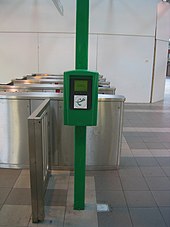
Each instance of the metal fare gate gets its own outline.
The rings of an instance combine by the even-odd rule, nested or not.
[[[28,119],[29,144],[29,149],[30,171],[31,194],[32,212],[32,223],[36,223],[44,220],[45,214],[44,208],[45,204],[44,200],[45,194],[47,187],[51,169],[50,162],[50,150],[51,152],[50,141],[50,99],[45,99],[42,103],[31,115]]]

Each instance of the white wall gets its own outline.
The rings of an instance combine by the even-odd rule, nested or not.
[[[91,17],[90,32],[97,35],[98,42],[97,45],[97,59],[96,57],[97,70],[102,74],[106,76],[109,81],[111,81],[111,85],[116,87],[116,94],[123,94],[128,102],[150,102],[150,98],[151,90],[154,47],[154,41],[156,18],[156,10],[158,1],[153,0],[147,1],[143,1],[137,0],[133,1],[125,0],[116,0],[112,1],[108,0],[103,1],[93,0],[91,3]]]
[[[152,98],[152,102],[156,102],[164,99],[165,83],[166,76],[167,62],[168,50],[168,46],[170,35],[170,4],[165,2],[162,2],[158,4],[157,11],[157,24],[156,41],[155,39],[156,45],[156,49],[154,66],[153,85]]]
[[[94,33],[103,34],[115,34],[124,35],[153,36],[155,27],[156,6],[159,1],[157,0],[120,0],[90,0],[90,6],[91,10],[90,17],[91,21],[90,32]]]
[[[156,39],[167,41],[170,39],[170,4],[165,2],[160,2],[157,7],[157,30]]]
[[[168,44],[169,43],[161,40],[156,40],[156,54],[155,61],[154,74],[153,87],[152,102],[156,102],[162,100],[163,100],[164,96],[165,86],[166,73],[167,65]]]
[[[61,0],[64,7],[64,16],[61,16],[53,4],[52,0],[1,0],[0,3],[0,79],[0,83],[7,83],[12,79],[36,72],[57,73],[62,73],[66,69],[74,67],[74,42],[75,22],[75,0]]]
[[[37,61],[38,57],[37,40],[37,36],[36,34],[26,33],[0,33],[0,83],[7,83],[11,81],[11,79],[15,79],[16,77],[20,77],[26,74],[30,74],[38,70],[38,66]]]
[[[98,64],[98,69],[103,75],[107,75],[108,81],[109,79],[116,88],[116,93],[125,95],[127,101],[140,102],[149,102],[151,83],[152,68],[153,54],[153,47],[154,41],[153,37],[127,36],[100,36],[99,39]]]
[[[63,73],[63,70],[67,70],[75,68],[74,67],[74,49],[75,49],[74,45],[75,35],[69,34],[71,35],[65,34],[51,34],[45,33],[47,34],[39,34],[39,72],[46,72],[52,74],[58,73],[57,74]]]
[[[117,94],[121,94],[125,96],[128,102],[149,102],[151,90],[152,72],[153,58],[154,36],[156,21],[156,11],[158,0],[100,0],[90,0],[90,23],[89,56],[89,69],[96,70],[105,75],[107,79],[111,81],[111,85],[116,87]],[[2,59],[0,63],[0,83],[6,82],[11,79],[35,72],[48,73],[63,73],[65,70],[74,68],[75,32],[75,6],[76,0],[60,0],[64,8],[64,16],[61,16],[51,0],[0,0],[0,59]]]
[[[7,32],[11,31],[14,32],[75,32],[75,0],[63,0],[61,1],[64,7],[64,16],[60,16],[59,12],[57,10],[54,6],[52,0],[0,0],[0,31]]]

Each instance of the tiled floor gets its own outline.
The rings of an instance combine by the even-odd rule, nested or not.
[[[0,169],[0,180],[1,184],[0,189],[0,226],[19,227],[30,226],[28,227],[37,226],[55,226],[60,227],[79,226],[84,227],[89,226],[96,227],[98,226],[97,222],[96,201],[96,194],[95,187],[94,176],[86,176],[86,206],[84,211],[73,211],[73,190],[74,178],[69,171],[52,171],[52,175],[49,183],[45,198],[45,214],[45,222],[37,224],[32,224],[31,215],[31,202],[29,174],[29,170],[12,170]],[[11,184],[10,180],[6,182],[5,178],[8,179],[15,179]]]
[[[124,125],[121,159],[119,170],[107,171],[88,171],[86,178],[86,204],[85,211],[73,211],[73,183],[74,179],[73,174],[68,171],[54,171],[49,183],[46,195],[46,215],[44,223],[32,224],[31,219],[31,212],[29,170],[20,170],[0,169],[0,226],[22,227],[26,226],[33,227],[31,226],[87,227],[170,227],[170,79],[167,79],[166,88],[166,95],[164,101],[151,104],[125,104]],[[101,204],[109,204],[109,212],[96,212],[96,203]]]

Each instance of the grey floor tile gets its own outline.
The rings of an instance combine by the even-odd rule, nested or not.
[[[138,132],[134,132],[126,131],[128,132],[123,132],[123,134],[126,140],[127,141],[129,137],[140,137],[139,133]]]
[[[158,162],[161,167],[165,167],[169,166],[170,168],[170,157],[156,157],[156,158]]]
[[[161,143],[166,147],[164,148],[170,149],[170,142],[164,142],[166,143]]]
[[[62,189],[67,190],[68,188],[69,176],[66,172],[66,174],[58,175],[57,174],[53,174],[50,178],[48,185],[48,189]]]
[[[0,188],[0,204],[3,204],[7,198],[11,190],[11,188]]]
[[[45,218],[43,222],[41,223],[35,224],[37,223],[32,223],[32,220],[30,220],[30,222],[28,226],[29,227],[50,227],[48,226],[53,227],[63,227],[64,225],[64,219],[65,211],[65,207],[61,206],[56,206],[58,207],[54,206],[55,207],[51,206],[46,206],[45,209]]]
[[[147,177],[148,176],[165,176],[165,174],[163,170],[162,171],[161,167],[157,166],[155,167],[140,167],[141,171],[143,175],[143,176]]]
[[[23,176],[30,176],[30,169],[28,168],[24,168],[23,170],[22,168],[20,175]]]
[[[124,190],[129,191],[141,191],[141,190],[145,191],[149,190],[149,189],[143,177],[131,177],[121,176],[121,180],[123,187]]]
[[[21,170],[17,169],[10,169],[0,168],[0,176],[3,175],[12,175],[14,177],[15,176],[19,176],[21,172]]]
[[[148,143],[158,143],[162,141],[158,138],[156,137],[151,136],[153,137],[142,137],[143,142]]]
[[[170,134],[169,132],[159,132],[161,133],[157,133],[157,136],[161,142],[167,142],[168,143],[169,142]]]
[[[142,167],[143,166],[159,166],[159,163],[157,161],[154,157],[135,157],[135,158],[137,162],[138,166]]]
[[[126,199],[128,206],[129,207],[134,207],[138,208],[143,207],[156,207],[156,204],[154,200],[153,196],[150,191],[124,191]]]
[[[130,148],[125,149],[127,148],[122,148],[121,151],[121,157],[133,157],[133,155],[130,149]]]
[[[165,223],[158,209],[159,208],[130,208],[130,212],[132,220],[134,227],[166,227]]]
[[[66,206],[67,195],[67,191],[66,190],[58,189],[48,189],[45,196],[45,205],[48,206]]]
[[[27,226],[29,222],[31,215],[31,206],[23,205],[5,205],[1,208],[0,213],[0,225],[9,226],[18,226],[16,227],[23,226]]]
[[[168,167],[169,166],[165,167],[162,167],[163,171],[165,172],[166,176],[170,177],[170,166]]]
[[[150,189],[151,190],[170,190],[170,179],[169,181],[168,177],[145,177],[145,178]]]
[[[170,207],[161,207],[160,210],[165,222],[167,226],[168,227],[170,227]]]
[[[131,123],[127,120],[125,119],[123,123],[123,126],[126,127],[131,127]]]
[[[170,152],[169,154],[168,149],[150,149],[151,154],[152,152],[153,157],[170,157]]]
[[[131,150],[134,157],[144,157],[144,158],[148,157],[152,157],[152,152],[151,154],[150,150],[146,149],[133,149]]]
[[[142,139],[147,138],[151,138],[149,137],[155,138],[156,137],[154,132],[149,132],[143,131],[145,132],[141,131],[143,132],[138,132],[138,135],[142,137]]]
[[[98,227],[97,216],[96,205],[86,205],[85,210],[73,210],[73,207],[67,207],[65,217],[64,223],[64,227],[88,227],[86,226],[94,227]]]
[[[145,143],[143,142],[128,142],[128,144],[131,150],[132,149],[147,149],[147,147]]]
[[[16,181],[15,185],[13,186],[16,188],[30,188],[30,176],[27,172],[27,175],[24,171],[23,174],[22,172]]]
[[[113,208],[111,212],[98,212],[98,227],[132,227],[132,225],[128,210],[127,208]]]
[[[157,142],[153,143],[149,142],[145,142],[146,147],[149,149],[165,149],[166,147],[162,144],[164,143]]]
[[[140,167],[128,167],[122,168],[120,167],[118,171],[119,171],[119,175],[121,176],[125,176],[130,177],[130,176],[132,177],[135,176],[133,177],[142,176],[141,172],[139,168]]]
[[[117,176],[118,178],[118,170],[101,170],[103,171],[99,170],[93,171],[95,170],[91,171],[89,170],[87,171],[86,172],[86,176],[108,176],[112,177]]]
[[[66,176],[70,176],[70,172],[74,172],[73,171],[67,170],[52,170],[51,173],[53,175],[58,176],[56,175],[61,176],[65,179]]]
[[[116,190],[114,191],[122,190],[122,185],[121,187],[120,179],[119,177],[107,176],[95,176],[95,183],[96,191],[101,190]]]
[[[0,169],[0,187],[4,187],[9,188],[14,186],[15,182],[17,179],[21,171],[22,170],[6,169]]]
[[[13,188],[8,197],[6,201],[5,200],[5,204],[12,205],[30,205],[31,203],[31,194],[30,189],[24,188]]]
[[[158,205],[158,206],[162,207],[165,206],[169,206],[170,208],[170,191],[152,191],[152,193],[156,202]]]
[[[126,166],[131,167],[137,167],[137,163],[134,157],[121,157],[120,160],[120,167],[128,167]]]
[[[89,190],[94,190],[95,192],[95,183],[94,176],[87,176],[85,180],[85,188]]]
[[[141,137],[133,136],[130,136],[126,137],[127,144],[128,143],[143,143],[143,141]]]
[[[136,121],[136,122],[133,120],[129,120],[129,121],[131,125],[131,127],[141,128],[142,127],[148,127],[148,124],[147,126],[146,122],[141,122],[143,121],[140,122]],[[149,126],[151,127],[152,127],[151,123]]]
[[[121,207],[126,207],[126,203],[123,192],[121,191],[115,191],[106,190],[102,191],[97,191],[96,194],[97,203],[100,204],[108,204],[112,207],[116,208]]]

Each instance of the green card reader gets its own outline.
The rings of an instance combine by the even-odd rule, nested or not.
[[[97,72],[95,72],[84,70],[72,70],[74,71],[69,71],[64,73],[64,124],[69,125],[83,126],[92,125],[96,125],[97,121],[97,115],[98,93],[98,76],[99,76]]]

